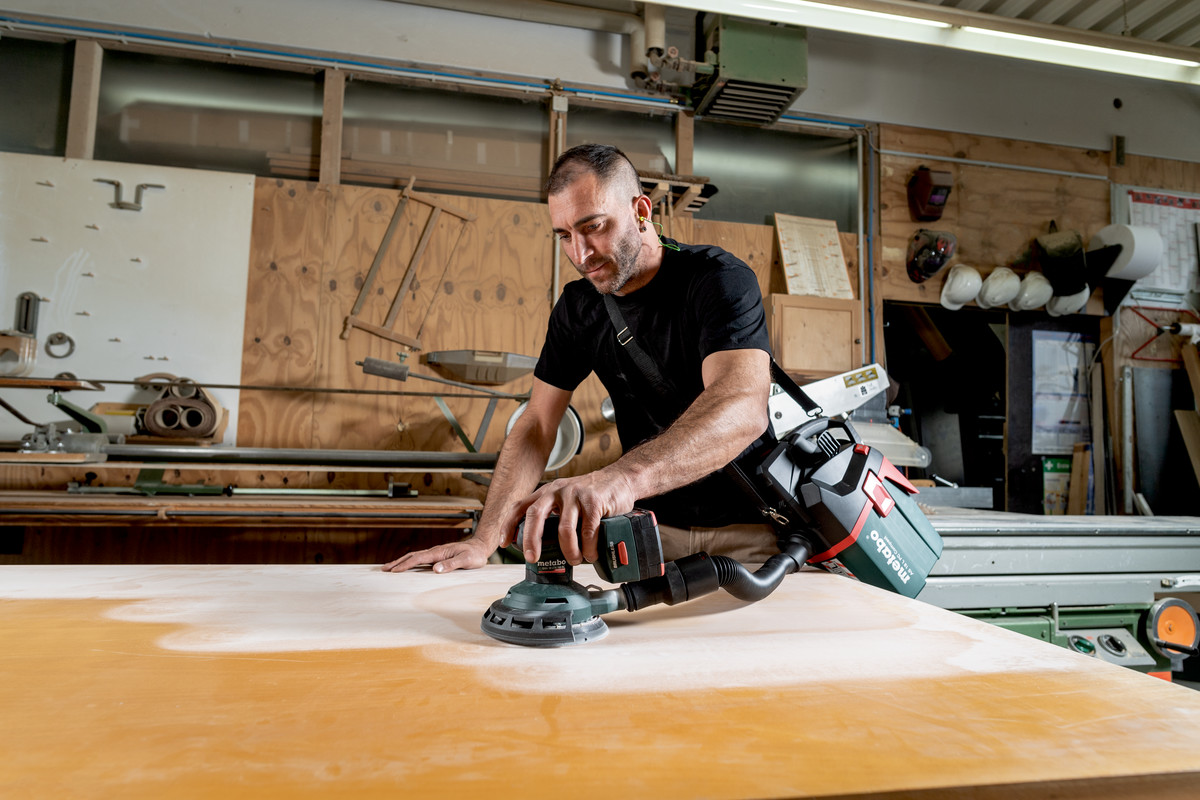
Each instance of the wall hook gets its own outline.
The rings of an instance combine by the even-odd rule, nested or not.
[[[125,210],[141,211],[143,194],[145,189],[165,189],[165,185],[145,183],[138,184],[135,188],[135,196],[133,202],[122,200],[123,191],[121,182],[113,179],[95,179],[93,181],[114,185],[114,202],[110,203],[110,207]]]

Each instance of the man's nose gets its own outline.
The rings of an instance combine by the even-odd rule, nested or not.
[[[586,235],[575,235],[570,241],[568,247],[568,254],[576,265],[583,265],[594,252],[594,248]]]

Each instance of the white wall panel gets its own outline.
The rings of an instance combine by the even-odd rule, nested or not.
[[[11,327],[17,295],[30,290],[46,300],[39,305],[37,363],[32,377],[50,377],[65,371],[83,379],[131,380],[147,373],[165,372],[207,383],[240,384],[254,178],[250,175],[0,153],[0,329]],[[46,403],[46,390],[3,389],[3,397],[36,422],[66,419],[65,414]],[[73,391],[63,397],[84,409],[97,402],[146,402],[133,386],[110,385],[104,392]],[[166,189],[146,189],[141,211],[113,209],[114,187],[94,181],[97,177],[121,181],[124,200],[132,200],[138,183],[163,184]],[[65,332],[76,344],[71,356],[52,359],[45,350],[45,339],[54,332]],[[215,389],[214,396],[231,413],[225,441],[232,444],[237,429],[237,391]],[[0,412],[0,439],[18,439],[30,429],[5,412]]]

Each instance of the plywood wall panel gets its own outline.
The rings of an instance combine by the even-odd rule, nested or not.
[[[246,385],[313,386],[316,373],[317,311],[322,288],[321,279],[329,193],[318,189],[316,184],[295,181],[261,180],[256,182],[246,305],[242,381]],[[238,441],[242,446],[307,447],[311,446],[313,394],[284,392],[241,391]]]
[[[1115,166],[1110,169],[1109,176],[1113,182],[1128,185],[1195,194],[1200,194],[1200,163],[1161,159],[1132,155],[1128,155],[1124,166]]]
[[[1106,151],[1086,150],[1027,141],[1015,140],[946,131],[941,131],[893,125],[881,125],[879,132],[880,150],[946,156],[957,158],[1103,176],[1107,175],[1109,155]]]
[[[880,199],[881,256],[877,275],[883,299],[917,302],[938,302],[942,281],[940,277],[918,284],[908,278],[905,265],[908,242],[921,227],[951,232],[959,239],[954,262],[976,266],[984,276],[1002,264],[1024,272],[1034,237],[1046,232],[1052,219],[1060,229],[1076,229],[1087,239],[1110,221],[1106,155],[1097,152],[959,134],[881,126]],[[941,219],[935,222],[914,222],[907,203],[907,183],[914,170],[921,165],[951,172],[955,182]],[[1099,176],[1094,178],[940,161],[940,156]],[[887,155],[888,150],[926,154],[919,157]],[[1094,314],[1101,306],[1095,295],[1089,308]]]

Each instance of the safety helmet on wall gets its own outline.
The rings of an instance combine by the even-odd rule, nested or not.
[[[978,271],[973,267],[963,264],[957,264],[951,268],[943,285],[940,301],[943,306],[950,310],[958,310],[977,296],[982,284],[982,279]]]
[[[1018,293],[1009,304],[1010,309],[1016,311],[1032,310],[1040,307],[1050,300],[1053,292],[1050,282],[1040,272],[1032,271],[1025,275],[1021,282]]]
[[[957,240],[953,233],[920,229],[910,240],[906,255],[906,265],[908,276],[913,282],[920,283],[936,274],[953,256],[957,247]]]
[[[1083,289],[1073,294],[1063,296],[1057,295],[1053,296],[1046,305],[1046,311],[1051,316],[1059,316],[1078,312],[1086,305],[1091,292],[1089,287],[1085,284]]]
[[[1001,306],[1011,301],[1017,296],[1020,286],[1020,279],[1013,270],[1007,267],[997,267],[984,280],[976,300],[978,306],[985,309]]]

